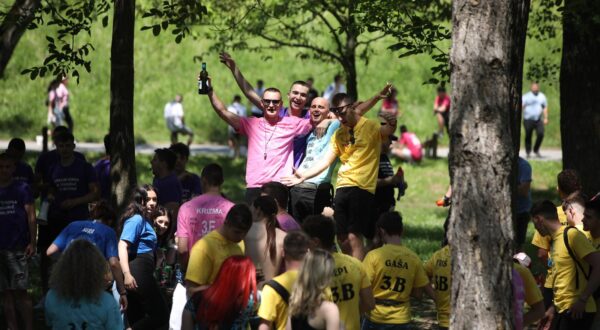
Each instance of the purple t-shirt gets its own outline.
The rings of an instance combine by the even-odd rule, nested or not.
[[[11,184],[6,187],[0,187],[0,250],[6,250],[23,249],[30,242],[27,213],[25,209],[25,204],[32,204],[34,201],[29,185],[23,182],[14,180]]]
[[[109,159],[102,159],[98,160],[94,166],[94,170],[99,183],[101,198],[108,201],[110,198],[111,191],[110,172],[111,164]]]
[[[13,179],[17,181],[21,181],[26,183],[31,186],[33,184],[34,176],[32,167],[28,164],[22,161],[20,161],[16,164],[16,168],[14,173],[13,174]]]
[[[52,150],[47,152],[40,154],[36,162],[35,167],[35,173],[41,175],[45,182],[49,180],[49,172],[52,166],[60,161],[60,157],[57,150]],[[81,153],[74,151],[75,158],[76,158],[86,161],[85,156]]]
[[[193,197],[202,194],[201,181],[199,176],[193,173],[187,173],[180,181],[182,189],[182,202],[188,201]]]
[[[54,201],[50,204],[49,214],[50,222],[54,219],[67,223],[77,220],[88,219],[89,217],[88,204],[79,205],[67,210],[60,208],[60,204],[67,199],[78,198],[90,193],[89,184],[98,182],[92,165],[76,157],[71,164],[67,166],[62,166],[59,161],[52,166],[49,172],[50,182],[53,188],[54,196]]]
[[[157,192],[158,204],[163,206],[168,203],[175,202],[181,205],[182,199],[182,187],[176,175],[174,173],[162,178],[154,177],[153,185]]]
[[[294,167],[298,168],[302,162],[304,158],[306,150],[309,133],[305,135],[294,137],[293,144],[294,142],[293,149]],[[288,116],[292,116],[291,111],[288,107],[283,107],[279,113],[279,117],[282,118]],[[303,109],[299,118],[310,119],[310,113],[307,109]]]
[[[295,230],[300,230],[301,228],[300,226],[292,216],[286,213],[282,214],[277,214],[277,219],[279,223],[280,228],[284,231],[287,232]]]

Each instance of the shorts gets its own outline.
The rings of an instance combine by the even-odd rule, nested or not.
[[[173,119],[168,117],[166,121],[167,127],[171,133],[180,133],[184,134],[191,135],[193,134],[192,130],[188,127],[184,125],[177,125],[175,124]]]
[[[318,185],[314,183],[306,182],[295,186],[290,189],[290,196],[292,215],[301,223],[306,217],[317,214],[321,214],[325,207],[331,207],[333,203],[332,198],[332,194],[333,188],[331,184],[327,182]]]
[[[373,239],[375,232],[375,195],[367,191],[357,187],[343,187],[336,190],[334,201],[334,217],[336,222],[338,235],[344,235],[349,233],[360,234],[369,239]]]
[[[28,290],[29,285],[28,261],[24,251],[0,250],[0,291],[11,290]]]

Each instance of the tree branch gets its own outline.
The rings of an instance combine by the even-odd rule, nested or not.
[[[342,54],[344,53],[342,43],[336,31],[330,23],[323,15],[322,13],[318,12],[314,12],[324,23],[328,28],[330,31],[337,46],[339,53]]]
[[[357,45],[367,45],[373,42],[381,39],[385,37],[386,35],[385,33],[381,35],[370,39],[365,41],[361,41],[357,42]]]
[[[306,44],[300,43],[295,43],[283,41],[278,39],[274,37],[269,36],[263,33],[257,33],[260,37],[266,40],[282,46],[291,47],[295,47],[309,49],[315,52],[320,53],[327,56],[332,58],[342,63],[343,59],[339,56],[331,52],[321,48],[314,46]]]

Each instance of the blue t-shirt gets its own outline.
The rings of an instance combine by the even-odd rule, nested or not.
[[[526,182],[532,182],[532,169],[530,165],[526,160],[519,156],[518,161],[518,184]],[[518,196],[517,199],[516,213],[518,214],[522,213],[526,213],[530,211],[532,204],[531,192],[530,190],[527,197]]]
[[[31,166],[23,161],[19,161],[16,165],[16,168],[14,173],[13,174],[13,179],[17,181],[21,181],[26,183],[31,186],[32,186],[34,178],[33,170]]]
[[[101,198],[105,200],[110,200],[111,188],[110,174],[111,164],[109,159],[102,159],[96,162],[94,166],[94,170],[99,183]]]
[[[23,249],[30,243],[30,237],[27,213],[25,209],[25,205],[34,203],[33,197],[29,185],[23,182],[14,180],[6,187],[0,187],[0,250],[6,250]]]
[[[156,190],[157,194],[158,204],[163,206],[168,203],[175,202],[181,205],[182,199],[182,187],[180,181],[174,173],[162,178],[154,177],[153,181],[153,185]]]
[[[84,239],[89,241],[95,245],[105,257],[107,260],[112,257],[118,257],[118,253],[116,232],[110,227],[95,220],[85,220],[70,223],[58,236],[53,243],[58,247],[60,251],[64,251],[73,240],[80,239]]]
[[[125,221],[121,235],[120,240],[126,241],[130,243],[128,250],[128,253],[130,257],[136,256],[138,254],[151,253],[155,250],[157,243],[157,236],[150,222],[145,220],[140,215],[136,214]]]
[[[300,172],[306,171],[319,163],[331,148],[331,143],[330,145],[331,138],[336,130],[340,127],[340,122],[335,119],[329,126],[324,136],[318,139],[313,131],[308,135],[305,155],[306,155],[299,168]],[[330,182],[332,174],[337,162],[337,159],[330,167],[314,177],[306,181],[307,182],[318,184]]]
[[[536,95],[531,91],[522,96],[523,115],[523,119],[528,120],[539,120],[541,115],[542,115],[543,109],[547,107],[547,100],[544,94],[540,92]]]
[[[182,202],[188,201],[193,197],[202,194],[201,181],[199,176],[193,173],[187,173],[180,181],[182,189]]]
[[[50,220],[49,224],[52,224],[52,220],[59,220],[63,222],[67,222],[89,218],[88,204],[81,204],[67,210],[61,208],[59,204],[68,199],[78,198],[86,195],[90,192],[89,185],[92,183],[97,183],[97,178],[92,166],[85,161],[76,157],[71,164],[67,166],[63,166],[58,162],[52,165],[49,172],[49,178],[53,188],[54,194],[54,201],[50,204],[49,215]]]
[[[305,152],[307,147],[308,134],[303,136],[296,136],[293,141],[293,147],[294,167],[298,167],[302,162],[305,156]],[[291,111],[288,107],[283,107],[279,112],[279,117],[282,118],[288,116],[292,116]],[[310,113],[307,109],[303,109],[300,118],[306,119],[310,119]]]
[[[77,330],[101,330],[110,329],[119,330],[124,328],[119,307],[113,296],[103,291],[97,301],[81,300],[77,302],[65,299],[57,294],[57,292],[52,289],[48,291],[45,300],[45,310],[46,324],[53,329],[60,330],[70,329]]]

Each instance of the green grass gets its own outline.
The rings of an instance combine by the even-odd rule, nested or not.
[[[222,143],[226,142],[226,125],[213,113],[207,98],[196,95],[196,78],[201,64],[193,62],[193,56],[207,52],[210,44],[206,39],[193,40],[189,38],[177,45],[168,32],[154,38],[149,31],[139,31],[143,23],[138,18],[135,38],[135,131],[136,141],[167,142],[169,136],[162,117],[164,104],[173,98],[176,93],[183,93],[187,122],[197,134],[196,142],[209,142]],[[429,70],[433,63],[427,56],[416,56],[398,59],[397,54],[387,49],[393,40],[383,38],[373,45],[373,54],[368,65],[358,61],[357,66],[359,91],[361,98],[370,97],[389,80],[398,88],[399,103],[404,114],[400,121],[424,139],[436,129],[436,122],[431,110],[436,86],[421,84],[432,77]],[[19,75],[23,69],[41,64],[47,52],[45,39],[48,29],[26,31],[19,44],[0,83],[0,140],[18,136],[32,141],[46,121],[45,92],[49,78],[31,81],[28,76]],[[109,89],[110,69],[111,27],[102,28],[99,24],[92,29],[92,40],[96,49],[91,55],[92,71],[89,75],[81,70],[81,80],[79,84],[71,79],[70,90],[72,95],[71,106],[76,125],[75,132],[78,141],[100,141],[108,129],[110,93]],[[253,83],[258,79],[263,79],[270,86],[275,86],[286,92],[292,81],[314,76],[316,88],[321,92],[330,83],[334,74],[340,70],[340,66],[309,60],[302,61],[296,58],[296,51],[292,49],[268,51],[261,54],[233,52],[234,57],[249,80]],[[217,53],[208,53],[203,59],[207,64],[218,95],[227,103],[240,92],[229,71],[219,63]],[[550,108],[550,124],[547,128],[544,146],[560,147],[558,81],[550,81],[551,87],[542,82],[542,91],[548,96]],[[528,39],[526,53],[527,58],[551,54],[548,45]],[[88,37],[81,37],[75,42],[84,43]],[[263,56],[272,57],[269,61],[262,61]],[[524,82],[524,90],[528,90],[529,82]]]

